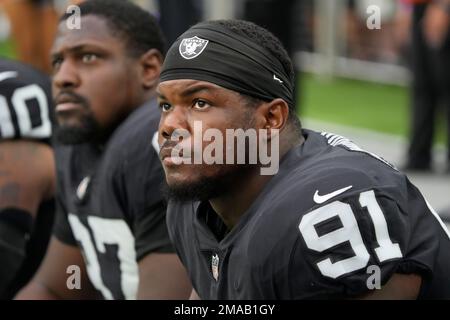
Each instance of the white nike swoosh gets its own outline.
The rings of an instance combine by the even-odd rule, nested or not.
[[[283,81],[277,77],[276,76],[274,73],[273,78],[273,79],[281,83],[283,83]]]
[[[18,73],[14,71],[7,71],[5,72],[1,72],[0,75],[0,82],[5,80],[11,78],[17,77]]]
[[[323,203],[336,196],[352,188],[351,184],[350,186],[346,187],[324,195],[319,195],[317,189],[316,191],[313,198],[314,202],[315,202],[318,204],[319,204]]]

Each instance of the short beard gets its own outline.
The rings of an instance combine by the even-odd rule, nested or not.
[[[57,126],[55,132],[55,136],[58,142],[62,144],[68,145],[72,145],[79,144],[87,142],[94,140],[96,136],[99,136],[100,131],[100,127],[98,123],[93,116],[94,115],[89,114],[84,116],[82,120],[82,126],[77,127],[69,126]]]
[[[202,177],[195,182],[191,182],[187,184],[176,184],[169,186],[166,181],[163,182],[162,187],[162,191],[166,199],[178,202],[197,201],[206,201],[227,194],[231,188],[251,170],[249,165],[239,165],[232,168],[212,177]]]

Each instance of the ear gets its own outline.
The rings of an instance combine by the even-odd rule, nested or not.
[[[156,86],[159,80],[160,73],[163,60],[162,54],[156,49],[151,49],[143,54],[140,58],[140,63],[142,75],[141,79],[142,85],[144,89],[150,89]]]
[[[278,98],[268,102],[263,103],[259,109],[260,114],[260,118],[263,122],[261,123],[263,128],[268,129],[276,129],[280,131],[285,127],[288,121],[289,113],[289,107],[287,103],[282,99]]]

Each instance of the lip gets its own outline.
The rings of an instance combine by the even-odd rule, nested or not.
[[[188,157],[176,156],[172,156],[172,152],[173,148],[169,148],[165,147],[167,148],[162,148],[160,151],[160,159],[165,166],[171,166],[183,164],[186,160],[187,161],[191,159]]]
[[[170,157],[172,152],[172,148],[164,147],[160,149],[160,151],[159,156],[161,161],[163,161],[166,159],[164,158]]]
[[[58,112],[63,112],[72,111],[81,107],[82,102],[79,97],[78,99],[75,93],[67,92],[60,92],[56,97],[54,103],[55,101],[55,111]]]
[[[81,107],[80,103],[74,102],[64,102],[56,105],[55,110],[57,113],[61,113],[68,112],[81,108]]]
[[[189,158],[178,157],[180,156],[173,157],[171,156],[166,156],[162,161],[163,165],[168,167],[173,166],[178,166],[185,163],[184,162]]]

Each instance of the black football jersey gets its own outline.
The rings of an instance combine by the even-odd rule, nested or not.
[[[0,140],[8,140],[27,139],[49,144],[51,143],[52,130],[54,122],[50,80],[48,76],[29,66],[16,61],[0,58]],[[54,200],[50,199],[41,203],[38,210],[31,234],[25,249],[25,258],[13,281],[9,284],[8,288],[1,288],[0,299],[11,299],[33,276],[40,264],[45,254],[52,229],[54,212]]]
[[[51,86],[49,77],[36,70],[31,67],[12,60],[0,59],[0,140],[9,139],[18,139],[22,138],[47,141],[51,138],[53,121],[52,110]]]
[[[49,77],[29,66],[16,61],[0,58],[0,140],[28,139],[50,144],[53,124],[53,111],[51,93],[51,85]],[[52,228],[54,212],[54,200],[51,199],[40,204],[30,237],[27,242],[25,259],[15,278],[8,288],[1,288],[3,293],[0,297],[2,299],[10,299],[30,280],[39,266],[45,254]]]
[[[79,245],[85,259],[90,280],[106,299],[132,299],[136,297],[138,282],[138,260],[153,252],[174,252],[168,234],[165,221],[166,206],[160,189],[164,174],[158,155],[158,147],[156,136],[160,113],[154,101],[137,109],[117,128],[105,146],[95,146],[91,144],[84,144],[72,146],[58,146],[56,151],[58,171],[57,212],[54,233],[59,240],[71,245]]]
[[[394,273],[413,273],[421,275],[423,280],[419,298],[450,298],[450,243],[449,234],[445,226],[414,185],[401,173],[382,159],[359,148],[346,138],[336,135],[303,130],[306,142],[290,150],[281,160],[279,172],[273,176],[253,203],[230,232],[226,234],[223,223],[207,202],[169,202],[167,217],[169,232],[178,253],[187,269],[194,287],[202,299],[323,299],[352,297],[375,290],[387,282]]]

